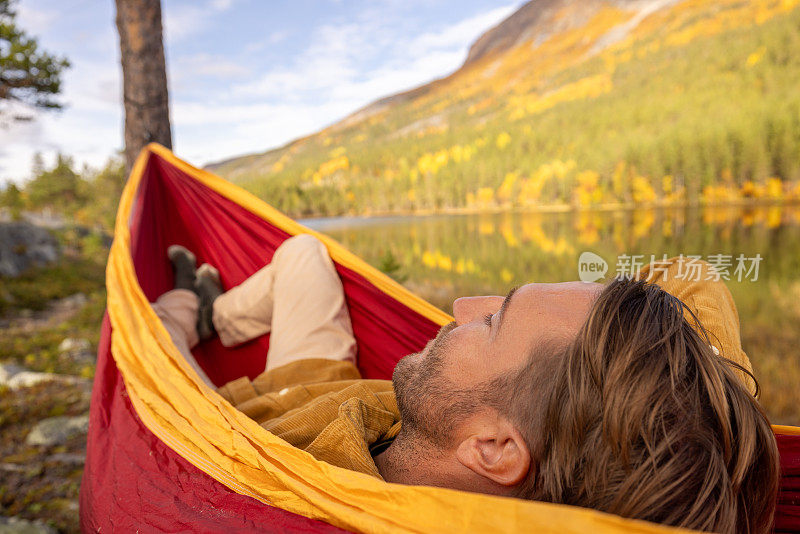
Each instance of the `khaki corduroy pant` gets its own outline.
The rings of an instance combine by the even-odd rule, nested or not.
[[[317,358],[355,362],[356,344],[341,282],[324,245],[316,238],[306,233],[288,239],[278,247],[271,262],[239,285],[227,291],[215,300],[213,308],[213,323],[223,345],[234,346],[270,332],[270,343],[265,371],[302,359]],[[164,294],[152,305],[176,346],[206,383],[212,384],[191,354],[191,350],[198,342],[196,324],[199,299],[193,292],[185,289],[175,289]]]

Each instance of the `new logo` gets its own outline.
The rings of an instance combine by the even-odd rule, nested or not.
[[[578,263],[578,272],[580,280],[587,283],[595,282],[604,277],[608,270],[608,264],[603,258],[593,252],[585,251],[580,255]]]

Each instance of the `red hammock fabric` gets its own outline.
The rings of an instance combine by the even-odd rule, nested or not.
[[[332,526],[274,508],[233,492],[198,469],[161,442],[139,420],[125,392],[125,387],[110,350],[110,323],[106,317],[103,327],[92,400],[86,464],[81,489],[81,524],[84,531],[125,531],[146,528],[162,531],[184,530],[216,532],[223,531],[339,531]],[[271,260],[273,252],[289,235],[191,178],[156,155],[151,155],[139,192],[131,223],[134,262],[139,283],[150,302],[173,286],[171,270],[164,251],[172,243],[182,244],[197,253],[198,261],[218,266],[225,287],[234,287]],[[377,289],[359,274],[338,264],[359,349],[358,357],[364,378],[390,378],[395,364],[403,355],[420,350],[440,327]],[[254,378],[264,369],[269,340],[268,335],[233,350],[222,347],[217,340],[202,344],[193,352],[210,378],[219,385],[244,375]]]
[[[81,526],[84,531],[301,532],[341,532],[341,529],[269,506],[232,491],[188,462],[149,431],[135,413],[111,352],[111,327],[107,317],[103,323],[91,408],[86,465],[81,488],[80,503]],[[171,271],[164,250],[172,243],[182,244],[197,253],[199,262],[205,261],[219,267],[226,288],[236,285],[270,260],[275,249],[289,235],[213,191],[154,154],[149,159],[131,222],[134,262],[139,283],[151,301],[172,287]],[[358,358],[362,373],[366,378],[389,378],[397,360],[410,352],[418,351],[438,330],[439,326],[380,291],[359,274],[338,264],[359,348]],[[232,351],[213,341],[199,346],[195,354],[210,378],[218,384],[246,375],[254,378],[264,367],[268,343],[268,335]],[[778,436],[784,472],[776,524],[777,531],[800,532],[800,436]]]
[[[172,243],[182,244],[196,253],[198,263],[207,262],[219,269],[224,287],[236,286],[270,261],[275,250],[289,235],[238,205],[211,190],[153,154],[141,185],[132,223],[133,260],[140,285],[151,302],[173,286],[171,269],[164,251]],[[358,361],[364,378],[389,378],[397,361],[405,355],[422,349],[427,341],[437,333],[439,326],[383,293],[365,280],[363,276],[337,264],[337,269],[342,280],[359,350]],[[217,340],[200,345],[195,354],[210,379],[219,385],[244,375],[254,378],[264,368],[268,343],[268,335],[236,349],[224,349]]]
[[[82,532],[170,532],[225,533],[274,532],[326,533],[346,532],[333,526],[266,505],[250,497],[237,494],[194,466],[167,446],[148,430],[137,416],[126,393],[124,384],[110,350],[110,323],[107,317],[103,321],[90,418],[87,458],[80,493],[80,517]]]

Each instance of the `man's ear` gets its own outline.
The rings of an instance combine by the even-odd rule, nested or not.
[[[506,419],[496,414],[494,418],[483,418],[458,446],[456,452],[456,456],[459,462],[477,474],[490,480],[499,485],[509,487],[515,486],[524,481],[531,467],[531,458],[529,448],[517,428]]]

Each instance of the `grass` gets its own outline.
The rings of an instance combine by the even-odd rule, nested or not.
[[[771,283],[767,295],[755,295],[740,291],[733,292],[740,311],[745,307],[749,308],[748,319],[741,322],[742,346],[751,358],[755,373],[761,387],[760,401],[773,424],[800,425],[800,354],[797,349],[800,332],[800,282],[793,282],[782,288]]]
[[[85,454],[85,437],[78,436],[61,445],[53,447],[28,446],[25,442],[25,437],[35,422],[48,417],[63,415],[79,415],[88,411],[89,396],[78,387],[55,383],[46,383],[12,392],[6,388],[0,388],[0,464],[17,469],[3,469],[0,479],[0,514],[8,516],[17,516],[31,520],[40,519],[61,532],[79,532],[77,501],[84,466],[55,461],[51,456],[58,453]]]
[[[90,380],[94,374],[94,362],[77,361],[59,352],[58,347],[66,337],[90,340],[92,353],[96,352],[101,322],[105,307],[104,273],[107,250],[100,246],[97,236],[82,237],[71,231],[62,231],[57,234],[63,249],[63,258],[55,265],[31,270],[18,278],[0,280],[0,319],[3,323],[3,334],[0,338],[0,362],[13,361],[33,371],[78,375]],[[28,446],[24,439],[36,423],[48,417],[82,415],[89,411],[89,393],[85,386],[50,382],[14,391],[0,386],[0,505],[0,515],[43,521],[60,532],[79,532],[78,498],[83,465],[58,460],[52,455],[65,454],[85,455],[85,436],[77,436],[62,445],[51,447]],[[54,307],[52,303],[81,292],[87,299],[72,306]]]
[[[58,347],[65,338],[86,338],[95,348],[99,337],[99,327],[105,308],[105,293],[104,278],[107,250],[96,247],[94,238],[81,238],[68,231],[58,234],[64,250],[63,257],[57,264],[28,271],[18,278],[0,279],[0,318],[4,323],[4,334],[0,339],[0,360],[12,360],[34,371],[76,374],[86,377],[93,376],[93,367],[72,360],[59,353]],[[79,293],[86,297],[86,303],[75,308],[63,310],[53,309],[53,302]]]
[[[12,326],[6,330],[7,334],[0,339],[0,354],[4,360],[12,360],[33,371],[79,375],[90,379],[94,374],[94,366],[70,359],[67,355],[61,354],[58,349],[64,338],[81,338],[89,340],[94,351],[99,339],[100,325],[105,308],[105,290],[96,290],[89,294],[87,303],[73,316],[63,321],[37,327],[31,331],[28,327]]]
[[[42,311],[54,300],[67,297],[78,293],[91,294],[104,288],[105,257],[88,258],[74,251],[67,251],[63,260],[54,265],[27,271],[17,278],[8,279],[0,278],[0,317],[23,310]]]

